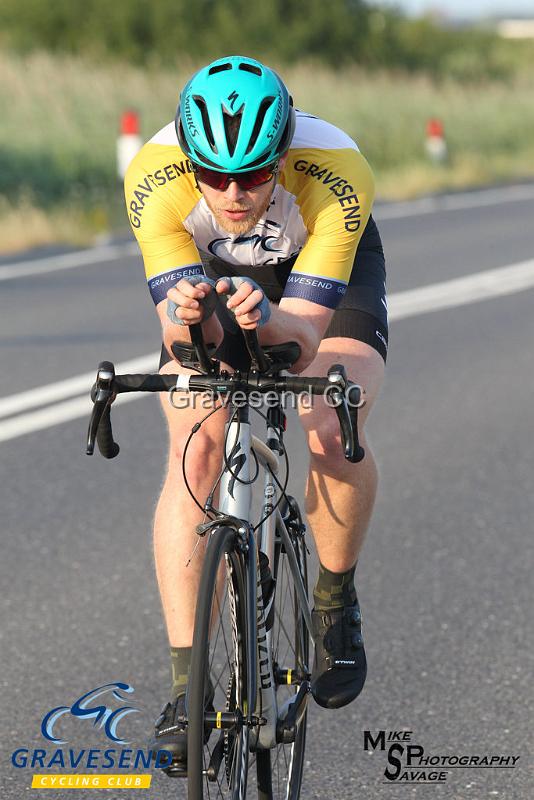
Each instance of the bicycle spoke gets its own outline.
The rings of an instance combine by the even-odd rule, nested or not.
[[[236,713],[242,711],[242,704],[246,699],[246,652],[247,640],[238,635],[238,631],[246,630],[245,605],[246,578],[245,567],[241,555],[233,551],[234,535],[230,528],[222,530],[211,540],[203,570],[201,588],[198,596],[194,651],[197,681],[194,708],[191,714],[190,738],[195,758],[193,769],[189,770],[188,783],[190,792],[196,797],[232,799],[236,795],[245,797],[240,788],[246,781],[248,754],[248,730],[245,726],[219,730],[212,730],[206,743],[205,711],[204,704],[199,708],[200,684],[205,688],[209,679],[214,689],[213,705],[208,710]],[[214,772],[209,779],[206,771],[211,767]],[[196,629],[201,626],[201,633]],[[203,771],[198,768],[203,764]]]
[[[291,669],[296,670],[307,665],[308,655],[307,631],[293,574],[291,570],[289,558],[285,550],[289,543],[278,540],[275,544],[274,575],[276,580],[275,601],[275,612],[271,639],[273,651],[273,660],[280,669]],[[294,741],[287,744],[278,744],[271,750],[269,759],[264,759],[262,765],[262,781],[265,786],[271,785],[273,800],[297,800],[300,795],[300,787],[304,757],[306,714],[305,710],[294,730]],[[285,707],[292,703],[299,689],[299,684],[277,683],[276,688],[278,709]],[[305,588],[306,588],[305,555],[301,540],[290,533],[290,537]],[[270,769],[270,778],[266,773]],[[288,712],[293,708],[289,705]]]
[[[288,631],[282,618],[280,617],[279,616],[278,620],[280,628],[285,633],[287,641],[288,641],[288,648],[291,647],[289,635]],[[287,649],[285,655],[287,656],[288,651]],[[282,665],[280,661],[278,662]]]

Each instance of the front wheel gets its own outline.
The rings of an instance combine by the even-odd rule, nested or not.
[[[309,672],[309,637],[299,593],[296,588],[294,575],[290,567],[285,541],[277,529],[274,552],[274,562],[271,567],[275,583],[274,619],[271,634],[271,646],[279,715],[286,709],[299,710],[291,724],[279,725],[278,745],[271,750],[258,751],[257,758],[258,797],[262,800],[299,800],[304,762],[307,715],[306,707]],[[297,570],[307,595],[307,572],[306,549],[303,532],[304,528],[296,502],[291,499],[290,506],[285,509],[284,517],[292,551],[296,557]]]
[[[229,528],[219,528],[212,533],[207,550],[198,594],[188,696],[188,797],[192,800],[207,798],[228,798],[232,800],[242,800],[246,795],[249,755],[249,728],[241,722],[248,710],[247,683],[246,567],[243,556],[235,547],[236,532]]]

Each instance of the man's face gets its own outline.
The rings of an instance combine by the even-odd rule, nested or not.
[[[199,181],[199,185],[208,206],[221,228],[232,234],[243,234],[254,228],[269,206],[276,182],[276,175],[269,182],[250,190],[242,190],[236,181],[231,181],[226,190],[222,191],[213,188],[206,184]],[[279,171],[283,168],[286,159],[284,156],[279,163]]]

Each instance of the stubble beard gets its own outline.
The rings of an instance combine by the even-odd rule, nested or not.
[[[206,200],[208,207],[214,216],[219,226],[228,233],[239,235],[247,233],[253,229],[267,210],[271,202],[272,197],[271,193],[265,200],[261,207],[257,209],[250,209],[245,219],[233,221],[223,217],[222,208],[218,206],[213,206]],[[246,209],[236,206],[225,210],[239,211]]]

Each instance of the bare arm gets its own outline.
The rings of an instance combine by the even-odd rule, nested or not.
[[[260,330],[260,341],[264,344],[274,344],[289,341],[295,341],[301,346],[301,356],[292,368],[291,372],[299,373],[307,367],[315,358],[321,341],[333,315],[333,310],[303,299],[295,298],[282,298],[278,306],[271,304],[272,315],[269,321]]]

